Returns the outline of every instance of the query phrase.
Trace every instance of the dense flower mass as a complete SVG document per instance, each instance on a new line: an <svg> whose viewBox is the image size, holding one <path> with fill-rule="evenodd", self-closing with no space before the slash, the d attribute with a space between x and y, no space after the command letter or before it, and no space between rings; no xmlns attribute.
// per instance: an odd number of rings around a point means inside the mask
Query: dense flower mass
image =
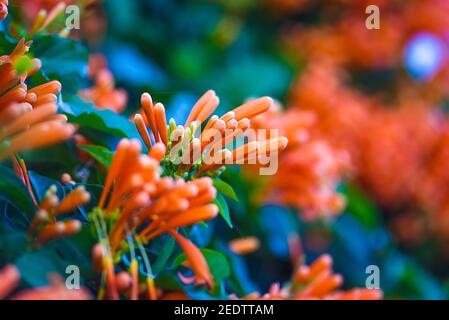
<svg viewBox="0 0 449 320"><path fill-rule="evenodd" d="M386 211L395 215L388 218L397 237L408 243L420 243L436 234L447 243L447 182L442 164L446 156L447 117L445 111L447 102L449 61L447 36L449 11L448 2L439 0L424 1L353 1L337 0L315 3L308 1L292 1L274 0L267 2L274 8L281 8L277 13L287 17L297 14L304 16L317 14L328 17L324 23L314 24L307 20L296 19L295 23L289 23L283 34L283 40L298 60L305 63L305 70L295 81L290 92L289 106L295 109L316 114L316 124L312 130L314 136L324 140L334 148L348 152L352 165L352 180L365 188ZM365 28L374 7L379 9L377 17L378 29Z"/></svg>
<svg viewBox="0 0 449 320"><path fill-rule="evenodd" d="M150 152L149 156L140 154L141 148L139 141L122 140L118 146L109 170L98 206L92 213L92 219L96 221L100 247L99 252L94 251L94 259L102 261L103 271L107 280L107 296L111 299L118 299L118 294L113 263L120 256L123 250L131 250L131 254L135 257L131 243L145 244L161 234L168 233L174 237L186 254L188 265L196 275L190 279L184 277L180 278L186 282L195 281L196 284L205 284L210 287L214 284L207 263L200 251L192 242L179 234L177 229L214 218L218 212L217 206L210 203L215 197L215 190L212 185L211 179L206 177L187 182L181 179L175 180L168 177L161 177L159 163L165 153L165 146L160 143L154 145ZM144 262L147 274L148 297L152 299L156 298L152 275L147 258ZM135 279L138 268L138 261L133 257L130 268L131 277ZM138 284L133 282L133 287L130 298L138 299ZM109 225L113 227L104 229Z"/></svg>
<svg viewBox="0 0 449 320"><path fill-rule="evenodd" d="M249 300L256 300L260 299L265 300L377 300L382 299L383 294L381 290L375 289L369 289L357 288L345 291L340 289L343 283L343 277L333 272L332 268L333 260L329 255L323 254L314 261L310 266L303 264L299 264L292 277L291 283L284 287L282 287L277 283L272 284L268 293L261 295L257 292L245 296L244 299Z"/></svg>
<svg viewBox="0 0 449 320"><path fill-rule="evenodd" d="M342 63L349 67L362 67L367 68L390 67L399 63L402 58L402 50L412 36L417 32L428 31L444 37L449 25L449 10L448 3L443 0L431 0L426 2L415 0L404 2L400 0L385 1L380 0L372 1L329 1L322 6L323 13L334 14L335 18L327 24L295 31L290 35L294 45L299 49L309 58L323 55L330 58L335 62ZM364 27L367 15L363 14L369 5L376 5L381 11L381 28L373 32L369 29ZM338 10L340 14L335 14Z"/></svg>
<svg viewBox="0 0 449 320"><path fill-rule="evenodd" d="M317 117L315 126L316 134L331 142L334 147L349 151L353 167L354 176L372 193L376 196L380 203L395 210L408 206L408 207L432 212L431 218L441 223L428 225L446 237L445 199L447 194L445 174L433 171L441 167L446 148L446 139L448 127L447 118L442 112L432 109L423 101L405 101L396 106L384 106L381 101L370 98L351 89L344 85L338 68L320 65L314 63L297 83L292 92L292 101L297 108L315 113Z"/></svg>
<svg viewBox="0 0 449 320"><path fill-rule="evenodd" d="M42 63L37 59L31 59L26 55L32 42L26 42L22 39L11 54L0 57L0 73L2 77L0 88L1 95L0 100L0 161L16 153L31 150L60 142L69 138L75 132L75 126L67 123L67 118L62 115L56 115L57 107L56 103L57 95L61 89L61 84L57 81L51 81L29 89L25 80L39 69Z"/></svg>
<svg viewBox="0 0 449 320"><path fill-rule="evenodd" d="M74 211L78 208L86 204L90 201L90 195L83 186L79 186L67 194L64 198L60 200L57 195L56 185L52 185L45 193L40 203L33 190L25 163L22 159L18 160L14 158L14 168L16 173L23 182L27 188L36 208L36 213L28 229L28 235L32 241L40 245L52 240L70 236L77 233L81 230L81 221L73 219L58 221L57 218L67 213Z"/></svg>

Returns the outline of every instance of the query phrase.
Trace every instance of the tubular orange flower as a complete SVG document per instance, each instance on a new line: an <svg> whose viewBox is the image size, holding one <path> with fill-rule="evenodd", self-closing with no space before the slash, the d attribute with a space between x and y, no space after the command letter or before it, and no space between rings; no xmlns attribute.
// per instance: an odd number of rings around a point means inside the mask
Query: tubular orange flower
<svg viewBox="0 0 449 320"><path fill-rule="evenodd" d="M193 278L186 278L182 276L181 278L185 283L189 283L194 282L198 285L206 284L209 288L213 286L213 278L210 272L207 262L204 257L200 251L192 242L187 239L183 237L177 232L171 231L170 233L176 240L186 254L187 260L187 266L191 268L194 271L195 275Z"/></svg>
<svg viewBox="0 0 449 320"><path fill-rule="evenodd" d="M93 66L89 65L89 72L95 77L95 85L91 88L80 91L79 96L83 99L89 102L93 102L98 109L109 109L119 113L123 112L126 106L128 100L128 96L125 90L115 88L115 81L113 75L108 69L104 68L100 70L90 70L92 68L96 68L99 66ZM93 64L95 60L90 60Z"/></svg>
<svg viewBox="0 0 449 320"><path fill-rule="evenodd" d="M267 97L252 100L219 117L215 115L210 117L219 104L219 100L214 91L210 90L203 95L193 107L184 126L177 125L175 120L171 118L167 125L164 107L161 103L153 104L153 100L148 93L144 93L141 100L143 112L134 115L134 121L139 133L150 151L153 146L153 142L162 142L166 147L166 156L164 160L168 171L173 176L186 178L219 174L223 167L247 162L252 163L257 163L258 159L265 153L269 155L280 151L286 147L288 140L284 137L273 137L269 144L258 145L256 134L245 136L249 129L251 119L267 111L272 103L272 99ZM247 144L231 151L234 145L246 138L252 141ZM201 123L205 123L204 129L200 131ZM149 126L149 132L145 126Z"/></svg>

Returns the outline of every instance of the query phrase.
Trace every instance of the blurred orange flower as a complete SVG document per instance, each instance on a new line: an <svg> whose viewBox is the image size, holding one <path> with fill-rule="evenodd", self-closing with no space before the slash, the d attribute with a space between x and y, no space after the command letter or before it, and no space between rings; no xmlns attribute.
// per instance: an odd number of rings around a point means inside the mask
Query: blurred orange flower
<svg viewBox="0 0 449 320"><path fill-rule="evenodd" d="M343 175L349 167L349 158L346 153L332 149L325 141L313 138L312 133L317 117L312 113L294 109L282 112L279 106L274 104L269 111L255 118L252 125L257 128L280 128L280 135L285 135L289 141L289 145L280 157L278 173L268 177L261 201L286 205L300 209L301 217L308 221L326 217L330 217L339 213L343 210L345 202L343 197L336 192Z"/></svg>
<svg viewBox="0 0 449 320"><path fill-rule="evenodd" d="M90 56L89 63L89 77L95 81L94 87L86 89L79 92L79 96L86 101L91 102L99 109L109 109L119 113L123 112L125 110L128 99L128 95L126 91L122 89L115 89L115 81L113 75L107 68L107 62L104 56L98 54Z"/></svg>

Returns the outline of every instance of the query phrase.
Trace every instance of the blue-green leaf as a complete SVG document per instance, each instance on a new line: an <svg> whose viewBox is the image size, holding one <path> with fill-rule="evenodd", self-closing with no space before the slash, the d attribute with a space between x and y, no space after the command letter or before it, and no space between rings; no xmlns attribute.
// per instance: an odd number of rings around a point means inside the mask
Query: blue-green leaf
<svg viewBox="0 0 449 320"><path fill-rule="evenodd" d="M175 240L174 238L170 236L166 240L160 249L160 253L155 262L153 266L153 271L154 275L158 275L164 268L173 252L175 245Z"/></svg>
<svg viewBox="0 0 449 320"><path fill-rule="evenodd" d="M38 36L32 39L34 40L31 50L35 57L40 59L42 62L41 72L51 79L60 81L63 85L63 94L76 94L81 87L87 75L88 53L87 49L79 42L53 34L53 35Z"/></svg>

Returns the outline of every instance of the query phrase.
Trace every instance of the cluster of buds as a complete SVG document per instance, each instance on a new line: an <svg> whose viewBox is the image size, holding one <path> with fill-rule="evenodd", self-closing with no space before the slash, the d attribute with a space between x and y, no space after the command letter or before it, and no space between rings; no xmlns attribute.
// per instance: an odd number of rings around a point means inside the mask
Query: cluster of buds
<svg viewBox="0 0 449 320"><path fill-rule="evenodd" d="M319 5L322 13L332 15L337 9L340 13L336 19L332 19L330 23L323 23L319 25L309 25L294 29L287 35L288 42L309 58L325 57L331 59L336 63L345 65L349 67L374 68L389 68L401 62L404 47L414 34L421 31L431 32L444 38L449 26L449 6L446 0L432 0L426 1L412 0L405 2L398 0L370 0L356 1L334 0L325 2ZM373 30L365 27L365 22L369 15L365 13L366 9L374 4L380 11L380 29ZM271 0L275 2L283 2L286 0Z"/></svg>
<svg viewBox="0 0 449 320"><path fill-rule="evenodd" d="M339 274L334 273L332 269L333 260L331 256L324 254L318 258L309 266L301 263L296 269L289 285L282 287L277 283L273 284L270 288L269 292L261 296L258 292L244 296L244 299L251 300L347 300L380 300L383 296L383 292L378 289L370 289L356 288L345 291L340 289L343 283L343 277Z"/></svg>
<svg viewBox="0 0 449 320"><path fill-rule="evenodd" d="M187 259L186 264L194 273L194 277L188 278L181 275L181 280L187 283L194 282L198 285L213 286L213 279L206 261L200 250L189 240L180 235L177 229L212 219L218 214L218 209L212 202L216 195L216 191L212 185L212 181L208 176L187 182L181 179L160 176L160 161L165 155L165 144L157 143L152 146L149 156L141 154L141 144L136 140L129 140L123 139L119 144L112 161L104 185L104 189L97 207L90 215L96 226L99 239L99 244L93 249L93 259L98 271L103 271L106 281L106 288L105 293L110 300L119 298L120 288L115 271L115 262L121 259L123 253L130 253L131 257L130 267L128 271L132 280L132 287L129 293L129 299L137 299L139 295L138 271L140 262L136 259L136 249L144 256L143 263L147 273L146 286L149 299L155 299L156 295L150 263L142 246L162 234L169 234L173 236L185 253Z"/></svg>
<svg viewBox="0 0 449 320"><path fill-rule="evenodd" d="M86 204L90 201L90 195L83 186L78 186L70 192L61 200L57 197L57 187L53 185L48 189L40 202L34 192L29 178L28 171L23 160L18 160L14 158L14 168L17 175L23 182L27 188L36 208L36 213L28 229L28 234L32 242L41 245L53 240L71 236L81 230L81 221L73 219L58 222L57 218L65 214L75 211L77 208ZM67 183L71 183L71 178L64 174L63 178L68 179Z"/></svg>
<svg viewBox="0 0 449 320"><path fill-rule="evenodd" d="M53 81L28 89L25 82L27 77L39 70L41 64L39 59L30 59L25 54L29 49L32 42L26 42L22 39L10 55L0 57L0 74L2 78L0 82L0 90L1 94L0 101L0 161L16 153L26 151L58 143L68 139L76 130L75 126L68 124L65 116L56 114L57 110L57 95L61 89L61 83Z"/></svg>
<svg viewBox="0 0 449 320"><path fill-rule="evenodd" d="M77 290L69 290L63 280L58 275L54 274L49 277L50 285L42 287L25 290L15 294L10 298L13 300L87 300L91 298L90 294L84 287ZM20 280L20 274L18 269L13 265L8 265L0 270L0 299L3 299L11 295L11 294L19 284Z"/></svg>
<svg viewBox="0 0 449 320"><path fill-rule="evenodd" d="M207 175L212 176L220 174L224 167L237 164L256 164L260 163L267 165L277 162L278 153L286 147L288 142L287 138L275 135L270 139L259 140L260 134L251 128L251 119L267 111L273 103L271 98L265 97L249 101L220 117L212 114L219 104L219 100L214 91L209 89L198 101L193 107L184 125L177 125L175 120L171 118L167 126L166 116L164 106L160 103L153 104L152 97L148 93L143 94L141 100L143 112L135 115L134 121L139 132L147 147L151 150L154 143L162 142L166 149L166 155L163 162L165 169L170 175L186 179ZM266 137L265 130L261 136ZM146 124L148 124L150 130L148 132ZM201 124L205 124L203 130Z"/></svg>
<svg viewBox="0 0 449 320"><path fill-rule="evenodd" d="M28 233L31 238L39 244L44 244L49 241L70 236L79 232L82 226L80 221L75 219L60 221L56 219L63 214L69 213L86 204L90 201L90 195L83 186L79 186L69 193L60 201L56 193L56 186L53 185L48 189L39 205L34 218L29 228Z"/></svg>
<svg viewBox="0 0 449 320"><path fill-rule="evenodd" d="M93 103L97 109L109 109L119 113L123 112L126 107L128 96L126 91L122 89L117 89L115 86L115 80L107 65L105 57L100 54L94 54L90 56L89 63L89 78L95 82L93 87L80 91L79 96L84 100Z"/></svg>

